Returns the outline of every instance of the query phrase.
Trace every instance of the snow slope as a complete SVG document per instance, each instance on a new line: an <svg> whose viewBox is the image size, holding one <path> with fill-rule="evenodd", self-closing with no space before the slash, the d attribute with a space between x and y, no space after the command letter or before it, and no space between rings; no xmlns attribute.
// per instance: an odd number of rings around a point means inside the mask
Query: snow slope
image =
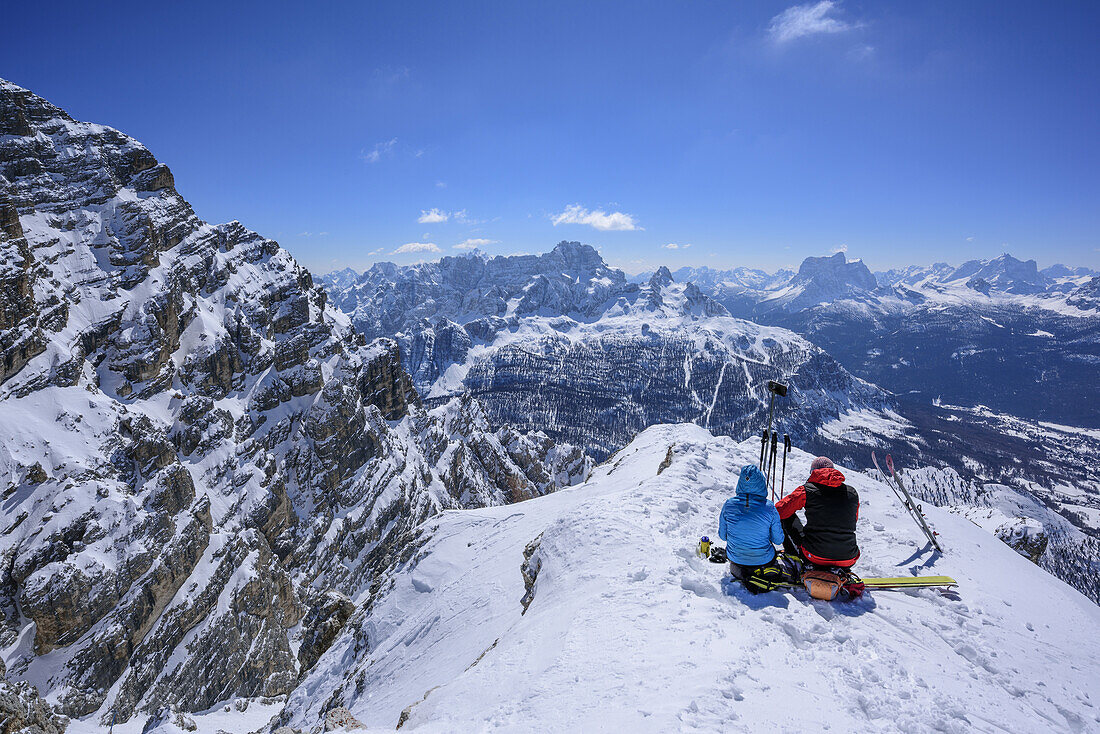
<svg viewBox="0 0 1100 734"><path fill-rule="evenodd" d="M425 523L421 548L367 612L357 615L292 695L285 711L293 726L314 727L323 709L342 702L367 726L391 730L408 706L404 731L715 731L732 728L765 731L1085 731L1100 728L1094 679L1100 656L1100 608L967 520L932 506L927 511L947 547L944 556L930 554L916 529L885 486L862 475L847 473L863 500L859 526L862 575L948 574L962 586L957 598L934 591L873 592L857 602L823 603L799 592L753 596L726 581L725 568L696 558L692 549L701 534L715 535L715 520L741 466L754 461L755 441L738 443L689 424L651 427L596 471L585 485L511 506L449 512ZM528 612L521 614L523 553L538 538L532 557L540 566ZM811 457L795 449L788 462L788 489L807 474ZM671 447L671 465L658 472Z"/></svg>

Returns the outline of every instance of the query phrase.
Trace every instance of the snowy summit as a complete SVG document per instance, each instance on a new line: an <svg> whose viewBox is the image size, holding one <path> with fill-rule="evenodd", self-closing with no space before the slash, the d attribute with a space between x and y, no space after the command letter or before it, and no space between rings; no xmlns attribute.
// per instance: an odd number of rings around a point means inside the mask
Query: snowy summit
<svg viewBox="0 0 1100 734"><path fill-rule="evenodd" d="M1095 692L1085 682L1100 651L1100 640L1082 631L1100 629L1100 608L963 518L926 508L948 548L934 555L886 486L866 475L845 471L861 494L859 571L866 576L949 574L961 585L957 596L933 590L873 591L847 604L811 600L804 590L753 595L728 580L724 565L708 563L693 552L700 535L710 532L743 464L755 464L759 448L754 439L741 444L689 424L651 427L579 486L513 506L447 513L426 526L419 553L394 579L392 588L359 623L363 635L341 638L291 697L292 722L307 723L330 696L344 694L354 715L367 726L386 730L400 720L409 731L817 731L824 719L839 731L1086 731L1100 725ZM788 460L788 478L808 476L811 456L795 449ZM526 589L521 563L534 580Z"/></svg>

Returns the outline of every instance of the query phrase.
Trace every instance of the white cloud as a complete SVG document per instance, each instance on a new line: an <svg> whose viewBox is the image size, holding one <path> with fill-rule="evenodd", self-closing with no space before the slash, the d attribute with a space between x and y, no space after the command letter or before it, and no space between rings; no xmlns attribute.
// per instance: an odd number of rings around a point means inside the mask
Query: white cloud
<svg viewBox="0 0 1100 734"><path fill-rule="evenodd" d="M669 243L662 246L665 249L673 250L690 248L692 244L685 244Z"/></svg>
<svg viewBox="0 0 1100 734"><path fill-rule="evenodd" d="M832 249L831 251L833 254L842 253L847 253L848 247L846 243L844 243Z"/></svg>
<svg viewBox="0 0 1100 734"><path fill-rule="evenodd" d="M380 247L366 254L370 255L369 256L380 254L384 251L385 247Z"/></svg>
<svg viewBox="0 0 1100 734"><path fill-rule="evenodd" d="M417 221L420 223L430 223L430 224L446 222L451 217L450 213L433 207L431 210L422 210L420 216Z"/></svg>
<svg viewBox="0 0 1100 734"><path fill-rule="evenodd" d="M460 243L453 245L454 249L467 250L474 249L492 244L495 244L499 241L482 238L473 238L471 239L467 239Z"/></svg>
<svg viewBox="0 0 1100 734"><path fill-rule="evenodd" d="M421 252L428 252L439 253L443 251L433 243L417 242L411 242L403 245L396 249L392 254L405 254Z"/></svg>
<svg viewBox="0 0 1100 734"><path fill-rule="evenodd" d="M965 238L967 242L972 242L974 241L974 237L973 236L969 236Z"/></svg>
<svg viewBox="0 0 1100 734"><path fill-rule="evenodd" d="M391 154L397 143L397 138L393 138L388 141L377 143L371 151L366 151L361 154L362 159L367 162L373 164L378 162L382 157Z"/></svg>
<svg viewBox="0 0 1100 734"><path fill-rule="evenodd" d="M438 181L434 184L436 188L443 189L447 187L447 183L443 181Z"/></svg>
<svg viewBox="0 0 1100 734"><path fill-rule="evenodd" d="M590 211L579 205L575 204L567 207L562 213L552 216L552 222L554 226L561 224L581 224L590 226L601 231L625 231L642 230L637 225L632 215L621 212L614 212L608 213L601 210Z"/></svg>
<svg viewBox="0 0 1100 734"><path fill-rule="evenodd" d="M484 223L484 221L475 219L471 217L467 214L467 210L463 209L463 210L453 212L452 216L456 222L469 225L476 225Z"/></svg>
<svg viewBox="0 0 1100 734"><path fill-rule="evenodd" d="M854 25L831 16L832 12L838 8L838 3L831 0L823 0L819 2L793 6L774 17L768 27L768 32L777 43L784 43L811 35L842 32L852 29Z"/></svg>

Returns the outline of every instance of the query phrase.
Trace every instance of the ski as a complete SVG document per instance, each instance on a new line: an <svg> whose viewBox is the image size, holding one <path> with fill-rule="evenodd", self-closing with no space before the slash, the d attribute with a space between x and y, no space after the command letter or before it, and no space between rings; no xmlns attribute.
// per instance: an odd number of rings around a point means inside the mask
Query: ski
<svg viewBox="0 0 1100 734"><path fill-rule="evenodd" d="M930 528L919 506L915 504L894 470L892 458L889 454L885 457L889 474L883 471L878 462L876 453L872 451L872 460L876 469L883 476L887 483L925 535L935 550L942 553L943 550L935 536L935 532Z"/></svg>
<svg viewBox="0 0 1100 734"><path fill-rule="evenodd" d="M863 578L862 581L866 588L877 588L881 589L898 588L943 587L959 586L953 578L946 576L919 576L917 577L883 577Z"/></svg>
<svg viewBox="0 0 1100 734"><path fill-rule="evenodd" d="M957 581L950 577L944 576L929 576L925 577L886 577L862 578L865 590L890 591L898 591L907 589L934 588L951 589L959 586ZM775 590L800 589L804 588L802 583L786 582L779 585Z"/></svg>

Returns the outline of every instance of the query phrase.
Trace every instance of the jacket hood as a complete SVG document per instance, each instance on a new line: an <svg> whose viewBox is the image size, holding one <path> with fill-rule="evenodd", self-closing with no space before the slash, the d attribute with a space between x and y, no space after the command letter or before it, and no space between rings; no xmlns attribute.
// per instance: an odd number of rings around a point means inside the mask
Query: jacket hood
<svg viewBox="0 0 1100 734"><path fill-rule="evenodd" d="M735 492L735 496L740 499L767 499L768 495L767 481L760 469L754 465L746 465L741 470Z"/></svg>
<svg viewBox="0 0 1100 734"><path fill-rule="evenodd" d="M845 477L840 471L832 467L822 467L812 471L809 477L808 481L825 487L839 487L844 483Z"/></svg>

